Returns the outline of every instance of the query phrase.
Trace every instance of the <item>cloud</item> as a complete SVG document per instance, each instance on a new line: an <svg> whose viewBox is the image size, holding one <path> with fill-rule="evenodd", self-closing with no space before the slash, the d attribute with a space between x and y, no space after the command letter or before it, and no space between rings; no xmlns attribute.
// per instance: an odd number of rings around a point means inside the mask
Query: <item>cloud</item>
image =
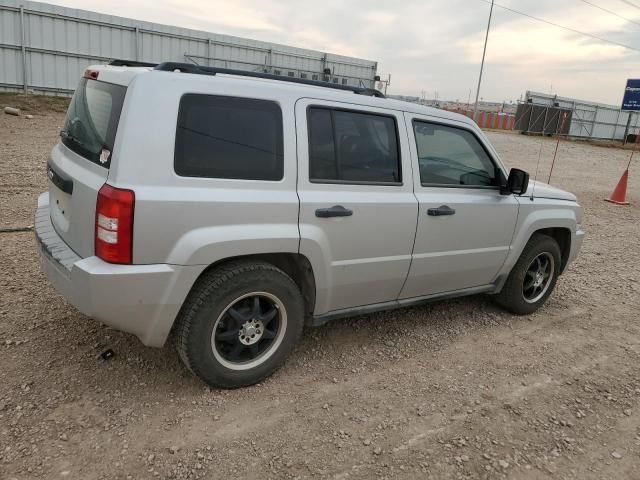
<svg viewBox="0 0 640 480"><path fill-rule="evenodd" d="M173 17L180 16L190 19L189 27L199 29L217 27L242 31L264 32L273 31L277 32L282 30L284 26L274 19L265 15L259 5L244 5L240 2L204 2L200 0L176 0L167 2L167 7L173 11Z"/></svg>
<svg viewBox="0 0 640 480"><path fill-rule="evenodd" d="M470 90L475 91L489 9L487 4L479 0L406 0L394 3L387 0L297 0L236 0L232 2L217 0L130 0L119 5L107 0L59 0L65 5L151 21L286 44L378 61L380 73L392 73L391 92L418 95L425 89L429 97L437 91L440 98L466 99ZM535 21L496 7L493 15L481 95L484 99L503 100L516 99L527 90L549 91L552 84L555 93L609 103L619 103L626 78L638 75L639 53ZM581 2L559 2L555 0L497 0L500 4L582 31L640 48L640 27ZM594 0L622 15L640 22L640 10L621 4L610 5Z"/></svg>

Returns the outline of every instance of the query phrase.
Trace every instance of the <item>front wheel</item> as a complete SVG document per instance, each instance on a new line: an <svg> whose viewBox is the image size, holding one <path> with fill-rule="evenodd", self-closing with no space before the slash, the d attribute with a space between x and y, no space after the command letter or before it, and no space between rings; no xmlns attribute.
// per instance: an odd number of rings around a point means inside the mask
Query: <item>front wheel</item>
<svg viewBox="0 0 640 480"><path fill-rule="evenodd" d="M301 293L293 280L281 270L268 263L239 261L230 263L209 272L199 280L182 309L176 328L176 340L178 353L187 367L212 387L235 388L255 384L270 375L282 365L295 346L301 335L304 322L304 304Z"/></svg>
<svg viewBox="0 0 640 480"><path fill-rule="evenodd" d="M516 314L528 314L534 312L543 305L553 290L560 272L561 258L561 251L555 239L543 234L534 234L525 247L519 259L513 268L501 292L495 297L498 304L509 311Z"/></svg>

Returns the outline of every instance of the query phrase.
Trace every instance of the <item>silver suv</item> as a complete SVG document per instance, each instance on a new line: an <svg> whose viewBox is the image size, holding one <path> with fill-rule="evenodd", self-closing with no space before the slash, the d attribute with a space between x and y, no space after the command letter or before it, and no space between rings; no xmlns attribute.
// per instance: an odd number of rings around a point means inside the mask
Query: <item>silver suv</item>
<svg viewBox="0 0 640 480"><path fill-rule="evenodd" d="M183 363L210 386L241 387L263 380L284 362L300 337L304 325L320 325L332 319L478 293L493 294L498 303L518 315L539 309L551 293L560 274L577 255L583 241L582 210L573 194L530 180L523 170L507 171L481 130L465 116L384 98L378 91L300 79L170 63L151 67L120 64L92 66L85 72L71 102L62 131L48 161L49 191L39 196L35 222L43 270L56 289L81 312L112 327L137 335L145 345L161 347L172 333Z"/></svg>

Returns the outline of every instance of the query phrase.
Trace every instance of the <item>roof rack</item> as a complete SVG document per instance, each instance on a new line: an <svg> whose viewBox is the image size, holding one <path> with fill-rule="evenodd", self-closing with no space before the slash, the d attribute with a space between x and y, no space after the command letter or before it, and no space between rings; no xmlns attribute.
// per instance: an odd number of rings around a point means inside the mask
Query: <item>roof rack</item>
<svg viewBox="0 0 640 480"><path fill-rule="evenodd" d="M107 65L114 66L140 67L155 67L159 64L155 63L141 62L139 61L119 59L112 59Z"/></svg>
<svg viewBox="0 0 640 480"><path fill-rule="evenodd" d="M154 66L154 70L171 72L176 71L193 74L206 75L227 74L232 75L275 80L334 89L338 90L349 91L358 94L385 98L384 94L376 89L351 86L338 84L334 84L316 80L312 80L259 72L246 71L240 70L196 65L187 63L173 62L164 62Z"/></svg>

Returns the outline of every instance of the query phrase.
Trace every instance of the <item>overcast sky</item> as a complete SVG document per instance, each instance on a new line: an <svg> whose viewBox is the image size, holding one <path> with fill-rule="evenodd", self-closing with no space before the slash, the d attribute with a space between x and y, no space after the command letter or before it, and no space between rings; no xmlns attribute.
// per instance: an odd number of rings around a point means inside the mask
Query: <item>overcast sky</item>
<svg viewBox="0 0 640 480"><path fill-rule="evenodd" d="M286 44L379 61L379 73L392 75L389 93L419 96L423 89L431 99L437 90L439 98L467 101L470 89L473 102L490 5L479 0L279 0L130 0L123 2L108 0L49 0L53 3L144 20ZM605 43L545 24L498 8L494 8L481 95L486 100L516 100L528 90L551 92L559 95L614 104L620 104L626 78L640 78L640 52ZM589 0L637 23L630 22L595 8L580 0L498 0L499 4L579 30L640 49L640 0Z"/></svg>

